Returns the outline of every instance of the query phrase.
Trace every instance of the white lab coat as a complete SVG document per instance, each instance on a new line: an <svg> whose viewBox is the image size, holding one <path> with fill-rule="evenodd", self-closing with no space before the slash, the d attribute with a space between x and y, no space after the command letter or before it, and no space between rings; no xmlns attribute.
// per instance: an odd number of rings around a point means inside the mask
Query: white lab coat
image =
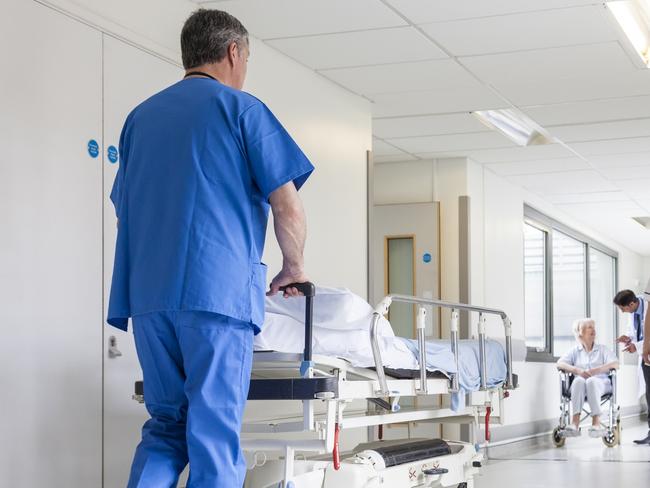
<svg viewBox="0 0 650 488"><path fill-rule="evenodd" d="M643 349L643 340L636 342L637 334L634 321L634 315L632 312L629 318L627 335L631 340L635 344L638 356L637 383L637 393L639 398L645 395L646 389L645 381L642 369L642 358L641 354ZM645 320L650 304L644 297L640 296L638 298L643 301L642 306L644 307L644 311L641 326L643 331Z"/></svg>

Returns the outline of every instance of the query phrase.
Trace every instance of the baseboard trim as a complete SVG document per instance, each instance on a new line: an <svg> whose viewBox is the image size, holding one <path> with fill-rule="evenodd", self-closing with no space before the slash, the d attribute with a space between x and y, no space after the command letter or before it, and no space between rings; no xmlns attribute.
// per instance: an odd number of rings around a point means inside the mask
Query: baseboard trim
<svg viewBox="0 0 650 488"><path fill-rule="evenodd" d="M500 426L496 426L491 429L491 437L490 446L496 446L534 438L542 436L549 435L558 424L558 419L554 418L519 424ZM629 406L627 407L621 407L621 417L624 424L631 421L641 419L645 419L646 415L640 406Z"/></svg>

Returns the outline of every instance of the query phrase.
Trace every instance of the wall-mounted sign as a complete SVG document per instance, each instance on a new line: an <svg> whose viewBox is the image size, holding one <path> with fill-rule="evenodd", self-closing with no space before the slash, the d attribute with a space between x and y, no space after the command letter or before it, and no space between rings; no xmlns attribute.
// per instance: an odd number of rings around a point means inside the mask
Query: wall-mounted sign
<svg viewBox="0 0 650 488"><path fill-rule="evenodd" d="M99 154L99 146L96 140L92 139L88 142L87 148L88 152L88 154L93 158L97 158Z"/></svg>
<svg viewBox="0 0 650 488"><path fill-rule="evenodd" d="M116 147L112 145L107 148L107 155L109 162L113 164L117 162L118 160L118 151Z"/></svg>

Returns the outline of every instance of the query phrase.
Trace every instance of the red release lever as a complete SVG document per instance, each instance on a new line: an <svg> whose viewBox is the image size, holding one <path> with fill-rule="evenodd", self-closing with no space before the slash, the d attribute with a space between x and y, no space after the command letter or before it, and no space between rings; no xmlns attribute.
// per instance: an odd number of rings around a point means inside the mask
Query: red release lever
<svg viewBox="0 0 650 488"><path fill-rule="evenodd" d="M486 407L485 422L485 437L486 441L490 441L490 427L489 420L490 422L491 409L493 409L489 406Z"/></svg>
<svg viewBox="0 0 650 488"><path fill-rule="evenodd" d="M333 460L334 470L340 470L340 465L339 442L339 438L340 428L338 423L336 423L335 426L334 440L333 455Z"/></svg>

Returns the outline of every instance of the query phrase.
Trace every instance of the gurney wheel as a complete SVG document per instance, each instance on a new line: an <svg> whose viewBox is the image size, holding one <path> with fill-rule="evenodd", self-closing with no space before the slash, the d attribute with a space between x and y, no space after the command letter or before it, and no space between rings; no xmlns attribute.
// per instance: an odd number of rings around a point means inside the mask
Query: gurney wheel
<svg viewBox="0 0 650 488"><path fill-rule="evenodd" d="M555 446L555 447L559 448L564 446L566 441L566 438L561 435L561 430L559 426L553 430L552 437L553 442Z"/></svg>

